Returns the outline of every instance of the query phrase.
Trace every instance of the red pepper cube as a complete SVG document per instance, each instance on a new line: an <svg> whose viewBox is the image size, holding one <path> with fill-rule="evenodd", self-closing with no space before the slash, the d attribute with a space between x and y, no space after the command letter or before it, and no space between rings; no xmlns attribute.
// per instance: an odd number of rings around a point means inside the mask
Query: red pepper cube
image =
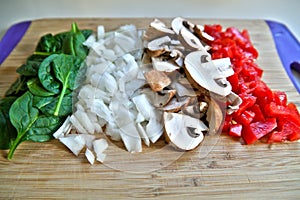
<svg viewBox="0 0 300 200"><path fill-rule="evenodd" d="M253 122L264 121L265 121L265 117L259 105L258 104L254 104L250 109L251 109L251 111L255 113L255 115L253 119Z"/></svg>
<svg viewBox="0 0 300 200"><path fill-rule="evenodd" d="M226 115L225 118L223 125L222 131L225 132L229 131L231 124L232 119L232 115Z"/></svg>
<svg viewBox="0 0 300 200"><path fill-rule="evenodd" d="M277 105L281 105L286 106L287 102L287 96L285 92L279 91L273 91L274 101Z"/></svg>
<svg viewBox="0 0 300 200"><path fill-rule="evenodd" d="M239 116L235 115L235 112L233 116L234 116L234 120L241 124L245 126L249 126L249 125L253 120L255 116L255 113L253 111L247 110L245 111L240 115Z"/></svg>
<svg viewBox="0 0 300 200"><path fill-rule="evenodd" d="M277 126L276 118L267 118L265 121L261 122L255 122L250 124L249 126L245 127L244 128L242 132L242 137L244 140L246 144L252 144L275 129Z"/></svg>
<svg viewBox="0 0 300 200"><path fill-rule="evenodd" d="M242 131L242 127L244 127L240 124L232 124L230 127L229 131L229 135L235 137L241 137Z"/></svg>
<svg viewBox="0 0 300 200"><path fill-rule="evenodd" d="M231 76L227 77L227 79L230 83L232 87L232 91L236 93L238 93L239 89L239 81L237 73L235 73Z"/></svg>
<svg viewBox="0 0 300 200"><path fill-rule="evenodd" d="M276 120L278 121L277 126L276 130L278 131L273 131L270 135L269 140L268 138L268 143L279 142L281 142L285 140L289 140L292 141L300 139L300 127L298 126L287 118L281 118Z"/></svg>
<svg viewBox="0 0 300 200"><path fill-rule="evenodd" d="M298 126L300 126L300 116L296 106L292 103L290 103L286 106L278 105L277 106L275 102L270 102L272 103L267 104L265 108L265 110L268 116L271 117L275 117L279 119L283 118L287 118L292 122Z"/></svg>
<svg viewBox="0 0 300 200"><path fill-rule="evenodd" d="M250 94L242 93L244 94L239 94L240 98L241 96L242 102L240 106L239 105L239 109L240 110L236 111L236 115L238 115L238 116L242 114L245 110L251 107L255 104L257 98L254 96L253 96Z"/></svg>

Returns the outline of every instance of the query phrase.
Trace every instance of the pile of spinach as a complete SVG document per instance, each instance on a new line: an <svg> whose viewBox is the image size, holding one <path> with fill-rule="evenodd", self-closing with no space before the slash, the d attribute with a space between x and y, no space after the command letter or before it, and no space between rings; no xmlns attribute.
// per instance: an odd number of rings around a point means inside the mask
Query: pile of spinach
<svg viewBox="0 0 300 200"><path fill-rule="evenodd" d="M26 63L20 66L17 71L20 75L17 79L6 92L4 97L0 101L0 149L9 149L7 159L12 159L14 153L19 144L24 141L44 142L53 138L53 134L62 124L68 115L72 114L72 95L74 90L79 86L76 77L84 67L84 60L88 53L88 49L82 44L92 32L92 30L79 30L76 23L72 23L71 30L67 32L63 32L55 35L47 34L41 37L33 54L27 58Z"/></svg>

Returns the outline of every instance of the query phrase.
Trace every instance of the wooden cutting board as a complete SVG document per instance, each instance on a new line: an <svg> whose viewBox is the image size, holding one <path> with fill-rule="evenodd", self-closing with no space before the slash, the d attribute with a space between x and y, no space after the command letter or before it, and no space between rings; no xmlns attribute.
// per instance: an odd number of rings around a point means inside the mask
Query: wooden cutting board
<svg viewBox="0 0 300 200"><path fill-rule="evenodd" d="M221 136L205 143L202 149L180 154L177 159L172 162L169 158L175 150L167 149L156 154L152 157L148 155L138 161L133 153L130 160L124 159L121 154L109 155L115 157L115 163L90 165L82 153L77 158L66 147L56 140L44 143L23 142L16 151L12 161L6 160L7 151L0 151L0 199L118 199L151 198L165 199L202 198L251 199L258 198L295 199L300 196L300 142L268 145L264 143L258 143L247 146L232 138L225 135ZM0 68L0 96L18 76L15 72L16 68L25 62L26 58L33 52L39 38L46 33L56 33L70 29L71 22L76 21L81 29L88 28L95 30L99 24L104 25L107 31L116 29L121 25L133 23L140 28L145 28L154 19L109 19L90 18L86 19L44 19L33 21L21 41ZM295 102L299 109L300 103L299 95L288 78L277 54L271 34L267 25L264 20L230 20L190 19L193 23L202 24L220 23L225 27L232 26L248 30L254 45L260 53L257 63L264 71L263 80L273 89L278 89L287 93L289 101ZM170 19L163 19L166 23L170 23ZM206 152L202 151L207 147Z"/></svg>

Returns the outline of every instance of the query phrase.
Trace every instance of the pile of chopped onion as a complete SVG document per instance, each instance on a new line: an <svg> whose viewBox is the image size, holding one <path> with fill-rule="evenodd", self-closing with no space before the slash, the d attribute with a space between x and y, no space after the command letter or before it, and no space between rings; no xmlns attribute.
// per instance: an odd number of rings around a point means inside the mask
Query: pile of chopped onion
<svg viewBox="0 0 300 200"><path fill-rule="evenodd" d="M146 66L140 65L139 61L143 50L142 46L141 33L134 25L126 25L113 32L105 33L103 26L99 26L97 35L91 35L84 43L90 50L85 62L87 67L85 80L79 90L73 114L68 118L63 126L53 135L63 143L77 156L85 147L85 154L89 162L93 164L95 160L103 162L105 157L104 150L109 146L107 142L100 133L103 133L102 127L105 127L105 133L113 140L118 141L122 140L126 148L130 152L142 152L142 139L147 146L158 140L163 133L163 127L161 122L162 112L151 105L144 94L136 94L134 93L146 83L143 73L150 70Z"/></svg>

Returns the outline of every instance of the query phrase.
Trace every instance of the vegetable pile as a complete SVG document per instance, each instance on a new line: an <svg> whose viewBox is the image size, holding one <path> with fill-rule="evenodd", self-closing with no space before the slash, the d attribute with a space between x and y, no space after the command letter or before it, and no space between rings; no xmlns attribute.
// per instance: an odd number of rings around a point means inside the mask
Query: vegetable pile
<svg viewBox="0 0 300 200"><path fill-rule="evenodd" d="M26 63L20 66L17 71L20 75L19 77L6 92L5 97L1 99L0 104L1 113L0 130L0 149L9 149L8 159L11 159L16 149L21 142L28 140L36 142L42 142L47 141L53 138L53 134L63 123L68 115L72 114L72 92L77 88L79 83L75 82L77 74L84 68L83 62L89 50L82 44L92 32L91 30L79 30L76 23L72 23L71 31L60 33L55 35L49 34L43 36L38 43L35 52L27 59Z"/></svg>
<svg viewBox="0 0 300 200"><path fill-rule="evenodd" d="M255 62L259 54L252 44L247 31L240 31L232 27L225 30L219 25L197 25L179 17L174 19L169 27L156 18L145 31L140 31L133 25L125 25L112 32L105 32L104 27L99 25L96 34L89 30L79 30L75 22L70 31L54 35L48 34L41 37L35 51L17 71L20 75L8 90L0 102L0 149L9 149L8 159L12 158L14 152L20 143L27 140L41 142L56 138L78 156L85 148L85 156L92 165L96 161L103 162L106 156L105 151L108 147L107 137L112 141L122 141L128 152L141 152L143 142L147 147L161 138L182 150L190 150L196 148L206 136L213 135L221 129L232 136L242 138L246 144L252 144L259 140L263 140L269 143L299 140L300 136L300 115L295 104L288 103L286 93L279 91L272 91L262 80L263 71Z"/></svg>
<svg viewBox="0 0 300 200"><path fill-rule="evenodd" d="M295 103L288 103L286 94L281 91L272 91L262 79L263 71L255 62L259 54L251 43L247 30L240 31L232 27L223 30L221 25L205 25L205 31L215 38L210 44L212 48L211 50L212 58L217 59L225 57L229 57L235 72L232 76L228 77L229 82L231 83L233 92L237 93L242 100L242 104L240 105L238 110L231 115L227 115L223 129L223 131L232 136L238 137L242 137L246 144L252 144L261 139L270 143L288 141L294 141L300 139L300 116Z"/></svg>

